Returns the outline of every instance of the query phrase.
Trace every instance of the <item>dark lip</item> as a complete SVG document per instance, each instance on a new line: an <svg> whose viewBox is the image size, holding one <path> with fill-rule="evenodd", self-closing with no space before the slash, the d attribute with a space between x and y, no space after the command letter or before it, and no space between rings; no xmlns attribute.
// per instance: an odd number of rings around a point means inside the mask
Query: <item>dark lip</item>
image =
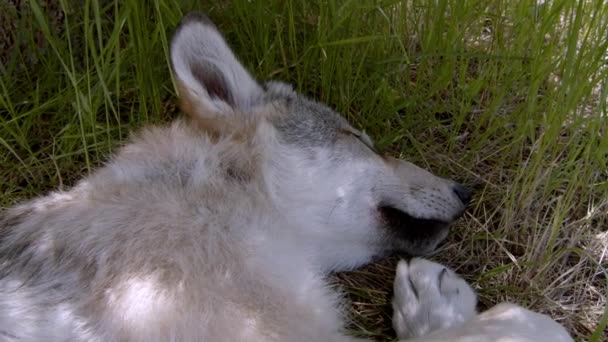
<svg viewBox="0 0 608 342"><path fill-rule="evenodd" d="M448 221L433 219L425 219L417 218L391 205L380 205L378 208L379 211L385 226L392 230L399 235L411 240L418 239L425 239L432 238L444 230L448 228L453 221Z"/></svg>

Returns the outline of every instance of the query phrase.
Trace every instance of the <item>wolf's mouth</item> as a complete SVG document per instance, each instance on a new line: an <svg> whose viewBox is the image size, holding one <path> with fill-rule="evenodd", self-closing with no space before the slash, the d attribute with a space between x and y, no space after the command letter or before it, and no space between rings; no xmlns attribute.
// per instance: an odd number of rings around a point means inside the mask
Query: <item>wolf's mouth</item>
<svg viewBox="0 0 608 342"><path fill-rule="evenodd" d="M423 240L434 239L447 229L451 222L447 222L442 220L417 218L393 206L387 205L380 205L378 208L384 224L391 232L397 236L411 241L416 240Z"/></svg>

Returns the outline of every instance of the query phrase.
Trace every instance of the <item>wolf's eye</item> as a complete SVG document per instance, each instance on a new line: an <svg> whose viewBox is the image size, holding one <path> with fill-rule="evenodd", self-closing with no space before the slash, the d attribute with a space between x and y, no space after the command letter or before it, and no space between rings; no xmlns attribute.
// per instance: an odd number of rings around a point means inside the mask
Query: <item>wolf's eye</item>
<svg viewBox="0 0 608 342"><path fill-rule="evenodd" d="M371 150L375 153L377 154L378 152L374 146L374 144L368 136L364 134L362 134L356 131L346 130L344 130L344 133L354 136L356 138Z"/></svg>
<svg viewBox="0 0 608 342"><path fill-rule="evenodd" d="M350 132L350 134L352 134L354 136L370 149L375 153L378 154L378 152L370 138L366 135L356 132Z"/></svg>

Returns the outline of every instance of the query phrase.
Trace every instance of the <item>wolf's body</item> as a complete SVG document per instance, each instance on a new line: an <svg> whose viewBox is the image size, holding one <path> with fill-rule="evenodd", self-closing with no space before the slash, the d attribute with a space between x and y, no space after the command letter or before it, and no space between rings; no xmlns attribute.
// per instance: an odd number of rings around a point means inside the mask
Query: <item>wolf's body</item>
<svg viewBox="0 0 608 342"><path fill-rule="evenodd" d="M69 192L55 194L8 210L3 217L2 279L0 283L0 331L21 341L168 341L174 338L181 341L241 341L272 340L317 340L340 328L335 296L324 285L322 268L353 266L369 259L371 252L365 249L353 259L346 258L341 266L339 252L331 249L330 243L339 246L336 239L326 241L328 245L313 244L315 238L322 240L323 231L313 231L302 218L293 217L280 206L274 207L269 194L262 184L243 184L229 175L226 154L233 154L230 142L211 143L179 122L168 128L149 131L134 144L125 147L115 160ZM323 258L313 259L325 252L336 265L322 264ZM296 199L283 197L280 202L287 206Z"/></svg>
<svg viewBox="0 0 608 342"><path fill-rule="evenodd" d="M212 24L200 15L187 16L172 41L171 54L184 110L190 117L164 127L148 128L133 138L108 164L69 190L39 198L0 212L0 339L20 341L347 341L353 339L343 334L339 295L327 287L324 277L331 271L351 269L394 251L425 255L447 236L448 224L462 214L469 196L465 189L451 181L439 178L409 163L377 155L368 138L327 107L297 95L288 85L274 82L259 85L238 62Z"/></svg>

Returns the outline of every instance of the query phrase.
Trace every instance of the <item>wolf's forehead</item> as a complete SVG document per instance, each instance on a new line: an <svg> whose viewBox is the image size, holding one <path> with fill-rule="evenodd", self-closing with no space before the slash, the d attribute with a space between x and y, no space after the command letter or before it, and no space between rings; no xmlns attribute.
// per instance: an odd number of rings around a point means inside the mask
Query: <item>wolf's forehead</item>
<svg viewBox="0 0 608 342"><path fill-rule="evenodd" d="M286 99L285 113L275 122L275 126L280 133L285 142L308 147L329 145L335 142L340 131L352 129L346 119L325 105L306 98L298 94L294 93Z"/></svg>

